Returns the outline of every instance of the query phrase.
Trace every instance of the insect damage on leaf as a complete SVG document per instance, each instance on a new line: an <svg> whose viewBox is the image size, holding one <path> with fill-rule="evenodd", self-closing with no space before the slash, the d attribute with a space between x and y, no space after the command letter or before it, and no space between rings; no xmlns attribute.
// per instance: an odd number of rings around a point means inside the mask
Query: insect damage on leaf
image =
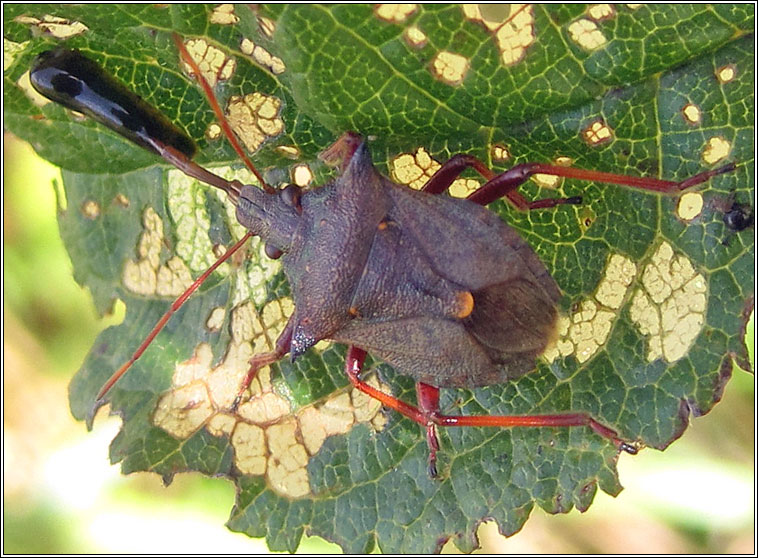
<svg viewBox="0 0 758 558"><path fill-rule="evenodd" d="M213 436L230 436L230 442L235 451L235 467L245 475L264 475L273 490L290 497L303 497L311 492L306 467L311 456L317 453L328 436L347 433L357 422L370 423L375 430L383 428L385 420L379 402L355 390L337 392L325 400L297 410L273 385L269 366L261 369L250 387L250 397L233 413L229 411L252 355L271 350L294 307L290 298L285 298L267 303L259 314L250 301L232 310L231 324L232 340L222 361L214 367L211 347L205 343L198 344L191 358L177 365L172 378L172 388L160 398L153 416L153 423L176 438L186 439L205 426ZM375 378L370 383L379 389L379 382Z"/></svg>
<svg viewBox="0 0 758 558"><path fill-rule="evenodd" d="M223 324L223 321L226 314L224 307L217 307L212 310L210 315L208 319L205 324L208 331L216 331L220 330Z"/></svg>
<svg viewBox="0 0 758 558"><path fill-rule="evenodd" d="M604 275L597 288L593 300L584 300L570 317L560 316L558 323L558 339L546 350L544 357L549 363L560 357L565 357L573 354L580 363L588 361L606 343L613 324L624 301L629 287L636 276L637 268L631 260L618 254L614 254L609 259Z"/></svg>
<svg viewBox="0 0 758 558"><path fill-rule="evenodd" d="M562 182L562 178L555 175L536 173L531 178L540 187L551 189L556 189ZM554 164L558 166L563 166L568 167L572 165L574 161L570 158L565 156L559 156L554 159Z"/></svg>
<svg viewBox="0 0 758 558"><path fill-rule="evenodd" d="M399 184L403 184L417 190L422 188L441 166L439 162L433 159L423 147L419 147L414 154L403 153L390 160L390 167L393 180ZM459 178L454 181L448 191L452 197L464 198L481 186L477 180L465 178Z"/></svg>
<svg viewBox="0 0 758 558"><path fill-rule="evenodd" d="M705 278L695 271L689 259L683 255L677 255L669 243L663 242L646 265L642 273L642 287L634 294L630 310L630 316L641 332L648 339L648 360L652 361L661 358L668 362L675 362L685 355L703 327L707 303Z"/></svg>
<svg viewBox="0 0 758 558"><path fill-rule="evenodd" d="M239 18L235 13L235 6L232 4L220 4L213 9L210 18L210 23L225 25L233 25L239 22Z"/></svg>
<svg viewBox="0 0 758 558"><path fill-rule="evenodd" d="M588 19L582 18L570 24L568 30L571 39L575 42L582 48L587 51L595 50L605 45L607 42L605 35L600 31L596 23Z"/></svg>
<svg viewBox="0 0 758 558"><path fill-rule="evenodd" d="M292 182L296 185L300 187L305 187L309 185L313 179L313 174L308 165L304 164L298 164L300 165L295 165L291 171L291 176Z"/></svg>
<svg viewBox="0 0 758 558"><path fill-rule="evenodd" d="M679 218L683 220L688 221L695 219L702 211L704 204L703 197L700 192L685 192L679 199L677 204L676 213Z"/></svg>
<svg viewBox="0 0 758 558"><path fill-rule="evenodd" d="M611 19L616 15L615 7L611 4L594 4L587 7L587 15L592 19L596 21L601 21Z"/></svg>
<svg viewBox="0 0 758 558"><path fill-rule="evenodd" d="M185 290L193 281L189 270L181 259L175 256L164 264L160 263L164 236L162 219L158 215L153 208L149 207L143 212L143 222L144 230L139 239L137 249L138 258L134 260L126 260L122 274L122 281L125 288L136 294L147 295L176 296Z"/></svg>
<svg viewBox="0 0 758 558"><path fill-rule="evenodd" d="M426 34L418 27L414 25L409 27L405 30L403 35L404 39L409 46L420 49L424 47L428 43L428 38Z"/></svg>
<svg viewBox="0 0 758 558"><path fill-rule="evenodd" d="M470 63L466 57L446 51L442 51L435 56L431 63L431 70L433 75L438 79L447 85L456 86L461 85L464 79Z"/></svg>
<svg viewBox="0 0 758 558"><path fill-rule="evenodd" d="M688 124L695 125L699 124L702 118L702 112L698 106L692 103L689 103L682 108L682 114L685 120Z"/></svg>
<svg viewBox="0 0 758 558"><path fill-rule="evenodd" d="M582 136L588 145L595 146L608 143L613 140L613 131L603 120L597 120L593 122L582 131Z"/></svg>
<svg viewBox="0 0 758 558"><path fill-rule="evenodd" d="M101 210L100 205L96 201L92 200L86 200L81 206L81 210L83 215L88 219L94 220L100 216Z"/></svg>
<svg viewBox="0 0 758 558"><path fill-rule="evenodd" d="M393 23L402 23L417 10L418 6L417 4L377 4L375 8L374 12L377 17L385 21Z"/></svg>
<svg viewBox="0 0 758 558"><path fill-rule="evenodd" d="M226 111L226 116L232 129L245 145L249 152L254 152L262 145L265 140L280 135L284 130L284 124L279 115L281 100L275 97L256 92L243 96L232 96L229 100Z"/></svg>
<svg viewBox="0 0 758 558"><path fill-rule="evenodd" d="M731 143L722 136L717 136L709 139L703 151L702 156L703 161L707 164L712 165L728 157L731 150Z"/></svg>
<svg viewBox="0 0 758 558"><path fill-rule="evenodd" d="M13 22L35 26L42 33L49 35L58 39L67 39L75 36L80 35L89 30L87 26L78 21L73 21L55 16L49 15L44 15L41 19L33 17L21 16L15 18Z"/></svg>
<svg viewBox="0 0 758 558"><path fill-rule="evenodd" d="M722 84L730 82L736 77L737 73L736 67L732 64L730 64L721 67L716 70L716 76Z"/></svg>
<svg viewBox="0 0 758 558"><path fill-rule="evenodd" d="M504 162L508 160L511 156L509 150L506 146L500 144L496 144L491 147L490 152L493 161L500 162Z"/></svg>
<svg viewBox="0 0 758 558"><path fill-rule="evenodd" d="M467 19L481 23L486 29L494 34L495 42L499 50L502 63L506 66L511 66L523 60L527 50L536 41L533 6L527 4L489 5L466 4L462 6L464 15Z"/></svg>
<svg viewBox="0 0 758 558"><path fill-rule="evenodd" d="M283 73L286 69L284 62L280 58L273 55L260 45L256 45L253 41L247 38L243 38L240 44L240 50L245 54L251 57L255 62L269 70L272 73L276 75Z"/></svg>
<svg viewBox="0 0 758 558"><path fill-rule="evenodd" d="M231 57L225 55L223 51L211 45L206 41L202 39L191 39L184 42L187 51L199 68L205 80L209 83L211 87L215 87L219 81L226 81L230 79L236 70L236 61ZM182 60L183 71L189 75L194 75L191 66Z"/></svg>

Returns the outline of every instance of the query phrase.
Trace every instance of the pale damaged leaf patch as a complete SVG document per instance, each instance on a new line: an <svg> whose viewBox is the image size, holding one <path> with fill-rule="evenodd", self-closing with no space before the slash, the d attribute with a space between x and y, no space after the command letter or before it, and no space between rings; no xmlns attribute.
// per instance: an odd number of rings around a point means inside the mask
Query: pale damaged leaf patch
<svg viewBox="0 0 758 558"><path fill-rule="evenodd" d="M558 176L550 174L536 173L531 178L538 186L550 189L555 189L562 183L562 178ZM554 160L554 164L558 166L570 166L574 162L571 158L564 156L559 156Z"/></svg>
<svg viewBox="0 0 758 558"><path fill-rule="evenodd" d="M599 21L611 19L616 16L616 12L613 4L595 4L588 6L587 11L588 16L595 21Z"/></svg>
<svg viewBox="0 0 758 558"><path fill-rule="evenodd" d="M175 256L171 258L164 264L159 263L164 237L162 218L149 206L143 213L143 222L144 230L138 242L137 252L138 259L126 261L122 275L122 281L126 289L136 294L144 295L177 296L186 290L193 281L189 270L185 264L180 258Z"/></svg>
<svg viewBox="0 0 758 558"><path fill-rule="evenodd" d="M100 204L93 200L87 200L82 203L81 207L81 211L85 218L93 220L99 217L101 212Z"/></svg>
<svg viewBox="0 0 758 558"><path fill-rule="evenodd" d="M404 32L403 36L405 40L408 45L414 48L423 48L427 44L428 40L427 36L419 27L415 26L409 26Z"/></svg>
<svg viewBox="0 0 758 558"><path fill-rule="evenodd" d="M370 423L377 430L384 427L384 416L379 412L382 404L355 390L341 391L322 401L297 410L292 407L289 399L275 389L269 367L262 368L250 386L249 396L234 414L229 410L249 367L249 360L253 355L273 350L276 340L294 309L291 299L285 298L267 303L259 313L252 301L239 305L232 311L231 324L232 339L223 361L214 367L211 347L204 343L198 345L192 358L177 365L172 378L172 389L162 396L153 415L153 423L176 438L185 439L204 427L214 436L228 436L235 453L235 467L245 475L264 475L272 490L289 497L303 497L311 494L306 466L310 458L317 453L328 436L347 433L358 422ZM380 389L379 381L373 376L368 383Z"/></svg>
<svg viewBox="0 0 758 558"><path fill-rule="evenodd" d="M114 198L114 203L124 208L128 208L130 205L130 201L128 197L127 197L122 193L118 193Z"/></svg>
<svg viewBox="0 0 758 558"><path fill-rule="evenodd" d="M235 6L232 4L220 4L213 9L210 18L211 23L223 25L233 25L239 22L239 18L235 13Z"/></svg>
<svg viewBox="0 0 758 558"><path fill-rule="evenodd" d="M716 70L716 76L719 81L723 84L731 82L736 77L737 73L736 67L732 64L728 64L728 65L721 67Z"/></svg>
<svg viewBox="0 0 758 558"><path fill-rule="evenodd" d="M700 192L685 192L678 200L676 212L678 217L683 220L690 221L699 216L702 211L704 204L703 197Z"/></svg>
<svg viewBox="0 0 758 558"><path fill-rule="evenodd" d="M596 146L608 143L613 140L613 131L603 120L596 120L582 130L582 136L586 143L591 146Z"/></svg>
<svg viewBox="0 0 758 558"><path fill-rule="evenodd" d="M442 82L452 86L457 86L462 83L469 68L469 61L466 57L446 51L442 51L435 56L431 63L431 70L433 75Z"/></svg>
<svg viewBox="0 0 758 558"><path fill-rule="evenodd" d="M290 145L280 145L274 149L283 156L293 160L299 159L300 155L300 150L296 146Z"/></svg>
<svg viewBox="0 0 758 558"><path fill-rule="evenodd" d="M612 326L625 299L627 292L637 273L637 268L631 260L618 254L614 254L610 258L603 277L598 286L593 299L583 301L571 316L560 316L558 323L558 339L547 348L543 356L551 364L556 358L574 355L580 363L586 362L604 346L611 332Z"/></svg>
<svg viewBox="0 0 758 558"><path fill-rule="evenodd" d="M480 4L464 4L462 7L464 15L467 19L480 23L493 34L503 65L512 66L525 58L526 50L536 41L533 7L527 4L502 4L496 5Z"/></svg>
<svg viewBox="0 0 758 558"><path fill-rule="evenodd" d="M293 167L291 171L291 177L294 184L300 187L304 187L309 185L313 179L313 174L308 165L304 164L300 164Z"/></svg>
<svg viewBox="0 0 758 558"><path fill-rule="evenodd" d="M167 177L168 188L167 193L169 211L176 226L177 241L175 247L176 252L188 265L193 272L202 272L215 262L216 258L208 233L210 226L210 219L205 208L206 195L208 188L195 179L188 176L176 169L169 169ZM224 269L220 269L220 273L228 274L228 266L224 265Z"/></svg>
<svg viewBox="0 0 758 558"><path fill-rule="evenodd" d="M190 56L198 66L205 79L213 89L220 81L225 81L231 78L236 69L236 61L232 58L225 55L223 51L211 45L206 41L202 39L192 39L184 41L185 46ZM185 72L190 76L194 76L193 70L187 63L182 60L182 66Z"/></svg>
<svg viewBox="0 0 758 558"><path fill-rule="evenodd" d="M25 71L19 78L16 84L33 104L38 107L42 107L52 102L46 97L37 92L32 86L31 84L29 71Z"/></svg>
<svg viewBox="0 0 758 558"><path fill-rule="evenodd" d="M215 307L211 312L206 323L206 329L212 332L219 331L223 323L224 318L226 314L224 307Z"/></svg>
<svg viewBox="0 0 758 558"><path fill-rule="evenodd" d="M712 165L728 157L731 150L731 143L722 136L717 136L709 139L702 153L702 158L705 163Z"/></svg>
<svg viewBox="0 0 758 558"><path fill-rule="evenodd" d="M276 97L256 92L248 94L243 97L233 95L229 100L226 110L226 116L229 123L235 133L244 144L248 151L254 153L267 139L275 137L284 131L284 122L279 116L282 101Z"/></svg>
<svg viewBox="0 0 758 558"><path fill-rule="evenodd" d="M606 37L600 30L595 22L589 19L582 18L570 24L568 30L570 38L583 49L587 51L593 51L603 46L608 42Z"/></svg>
<svg viewBox="0 0 758 558"><path fill-rule="evenodd" d="M26 49L28 47L29 41L25 41L20 43L11 41L4 37L3 39L4 55L3 63L5 71L11 66L19 54L23 53Z"/></svg>
<svg viewBox="0 0 758 558"><path fill-rule="evenodd" d="M660 357L669 362L674 362L685 356L704 324L707 299L707 285L704 277L695 272L691 262L683 255L676 255L669 243L663 242L645 267L642 274L642 287L634 294L630 311L631 318L648 341L648 360L652 362Z"/></svg>
<svg viewBox="0 0 758 558"><path fill-rule="evenodd" d="M169 171L168 184L168 205L171 216L176 225L176 253L183 258L194 273L201 273L213 264L219 256L225 252L224 248L213 245L208 235L210 220L206 207L206 195L216 196L226 211L225 222L234 240L239 240L246 232L236 217L236 208L220 190L212 189L174 169ZM248 257L235 269L233 290L234 296L232 303L236 305L251 298L257 304L262 304L267 296L266 285L280 270L281 262L265 257L264 247L259 238L255 237L249 241L247 248ZM248 169L225 166L213 169L214 173L228 181L237 180L244 184L255 184L255 177ZM217 268L216 272L226 277L231 271L232 267L228 261Z"/></svg>
<svg viewBox="0 0 758 558"><path fill-rule="evenodd" d="M404 153L397 156L390 163L391 178L399 184L403 184L417 190L421 189L442 165L433 159L423 147L419 147L415 154ZM473 179L456 179L448 190L451 196L459 198L465 198L479 187L480 183Z"/></svg>
<svg viewBox="0 0 758 558"><path fill-rule="evenodd" d="M500 144L496 144L491 147L490 151L491 157L493 161L500 162L504 162L510 159L511 155L509 149L505 146Z"/></svg>
<svg viewBox="0 0 758 558"><path fill-rule="evenodd" d="M57 39L67 39L84 33L90 29L80 21L73 21L55 16L49 15L44 15L41 19L27 16L18 16L13 20L17 23L26 24L32 26L43 34L51 36Z"/></svg>
<svg viewBox="0 0 758 558"><path fill-rule="evenodd" d="M691 125L696 125L700 123L702 118L702 112L698 106L691 103L689 103L682 108L682 114L685 121L686 122Z"/></svg>
<svg viewBox="0 0 758 558"><path fill-rule="evenodd" d="M255 62L275 75L283 73L286 69L284 62L280 58L273 55L260 45L256 45L253 41L247 38L243 38L240 44L240 49L243 53L252 58Z"/></svg>
<svg viewBox="0 0 758 558"><path fill-rule="evenodd" d="M402 23L417 10L418 6L417 4L377 4L374 9L375 14L378 18L391 23Z"/></svg>
<svg viewBox="0 0 758 558"><path fill-rule="evenodd" d="M259 28L264 35L268 38L271 38L275 32L276 26L275 22L271 19L267 17L263 16L258 16L257 20Z"/></svg>

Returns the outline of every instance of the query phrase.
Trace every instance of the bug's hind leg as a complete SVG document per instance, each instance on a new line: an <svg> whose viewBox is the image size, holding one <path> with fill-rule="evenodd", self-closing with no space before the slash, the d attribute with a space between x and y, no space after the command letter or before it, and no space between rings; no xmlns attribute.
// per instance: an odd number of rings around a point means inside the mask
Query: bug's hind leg
<svg viewBox="0 0 758 558"><path fill-rule="evenodd" d="M583 412L547 415L526 415L520 416L498 415L444 415L439 412L439 388L420 382L416 383L416 388L419 407L415 407L364 382L360 377L367 352L357 347L350 346L346 355L345 372L355 388L378 400L384 405L404 415L425 428L427 441L429 448L429 463L428 470L431 477L437 477L436 454L440 447L436 431L436 426L451 427L566 427L584 426L590 428L596 433L612 442L618 450L633 454L638 453L638 447L620 438L614 430L597 421L588 414Z"/></svg>
<svg viewBox="0 0 758 558"><path fill-rule="evenodd" d="M433 478L437 476L436 461L436 453L439 449L439 444L436 433L436 426L431 420L430 411L435 412L438 406L439 392L438 388L417 382L417 392L421 408L414 407L391 395L387 394L363 381L360 376L367 352L357 347L350 346L346 356L345 370L348 377L355 388L378 400L384 405L404 415L422 426L426 429L427 442L429 446L429 475Z"/></svg>

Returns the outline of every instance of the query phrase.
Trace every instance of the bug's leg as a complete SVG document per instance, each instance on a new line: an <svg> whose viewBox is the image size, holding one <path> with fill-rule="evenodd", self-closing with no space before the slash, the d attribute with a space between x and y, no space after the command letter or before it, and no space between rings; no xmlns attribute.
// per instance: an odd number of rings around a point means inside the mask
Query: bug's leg
<svg viewBox="0 0 758 558"><path fill-rule="evenodd" d="M493 183L498 184L502 181L501 177L517 168L498 175L477 158L466 154L456 154L442 165L423 187L423 191L433 194L443 193L466 168L472 168L488 181L484 185L467 198L483 206L501 197L506 197L518 209L525 210L552 207L563 204L581 204L581 197L561 198L555 198L530 202L514 189L527 180L528 175L520 178L519 173L515 173L519 180L506 180L508 187L489 201L481 201L475 198L484 188Z"/></svg>
<svg viewBox="0 0 758 558"><path fill-rule="evenodd" d="M735 163L730 163L719 168L703 172L679 182L663 180L651 177L642 177L616 174L598 171L538 163L522 163L494 177L467 198L482 205L486 205L502 197L507 197L518 209L526 210L550 207L564 203L581 203L581 198L546 199L529 202L515 190L534 174L547 174L557 176L626 186L659 193L674 194L706 181L715 176L735 170Z"/></svg>
<svg viewBox="0 0 758 558"><path fill-rule="evenodd" d="M236 412L244 396L245 392L257 375L258 371L262 368L276 362L282 358L290 349L293 327L293 313L276 342L274 351L253 356L250 360L250 367L243 381L240 385L238 392L231 406L231 411Z"/></svg>
<svg viewBox="0 0 758 558"><path fill-rule="evenodd" d="M357 347L352 346L348 348L345 366L346 374L355 388L380 401L383 405L392 409L411 419L425 428L429 452L428 473L433 478L437 477L436 461L436 453L439 449L439 444L436 432L436 428L432 418L438 412L439 396L439 389L420 382L416 383L417 395L420 408L415 407L366 383L360 379L362 368L367 352Z"/></svg>
<svg viewBox="0 0 758 558"><path fill-rule="evenodd" d="M609 173L598 171L538 163L523 163L497 175L482 162L471 155L457 154L449 160L434 174L423 188L426 192L434 194L444 192L466 168L473 168L488 181L467 198L481 205L486 205L502 197L506 197L515 207L521 210L541 209L563 204L581 204L581 197L553 198L528 202L516 189L534 174L544 174L627 186L660 193L674 194L708 180L714 176L735 170L735 164L731 163L716 169L705 171L680 182L662 180L650 177L641 177Z"/></svg>
<svg viewBox="0 0 758 558"><path fill-rule="evenodd" d="M491 415L473 416L469 415L457 416L432 414L430 418L433 423L445 427L463 426L486 427L564 427L587 426L600 435L611 441L620 450L632 454L636 454L638 450L636 446L621 439L615 431L597 421L586 413L568 413L564 414L511 416L503 415Z"/></svg>
<svg viewBox="0 0 758 558"><path fill-rule="evenodd" d="M359 134L349 131L344 133L329 147L320 154L319 158L326 164L333 167L338 167L343 173L347 165L355 152L363 140Z"/></svg>
<svg viewBox="0 0 758 558"><path fill-rule="evenodd" d="M355 388L362 392L379 401L385 406L390 408L398 412L420 424L426 427L426 420L423 413L417 408L366 383L360 379L363 364L367 355L366 351L354 346L349 346L346 356L345 370L349 379Z"/></svg>
<svg viewBox="0 0 758 558"><path fill-rule="evenodd" d="M436 454L440 447L435 424L430 418L439 413L439 388L417 381L416 386L417 399L420 410L426 418L426 422L425 427L427 443L429 448L428 469L428 473L431 478L436 478L438 475L436 464Z"/></svg>
<svg viewBox="0 0 758 558"><path fill-rule="evenodd" d="M359 378L367 352L351 345L346 355L345 372L355 388L380 401L383 405L396 411L425 427L430 451L429 464L430 476L436 476L436 452L440 449L434 426L451 427L563 427L582 426L589 427L598 434L609 440L621 451L635 455L639 448L620 438L614 430L600 423L586 413L573 413L546 415L509 416L503 415L461 416L445 415L439 414L439 388L418 382L416 388L420 408L415 407L364 382Z"/></svg>
<svg viewBox="0 0 758 558"><path fill-rule="evenodd" d="M191 68L192 74L203 90L208 101L222 129L228 140L240 158L256 177L266 192L271 193L275 192L274 188L268 185L242 148L220 106L217 98L212 88L204 76L198 65L189 53L180 35L174 33L172 37L183 61ZM224 68L222 67L219 72Z"/></svg>
<svg viewBox="0 0 758 558"><path fill-rule="evenodd" d="M105 404L105 396L113 386L141 356L157 335L163 328L170 318L199 287L219 266L233 255L253 234L247 233L188 287L173 303L160 319L142 343L127 362L122 365L104 384L97 395L95 403L87 416L87 425L90 430L97 410Z"/></svg>

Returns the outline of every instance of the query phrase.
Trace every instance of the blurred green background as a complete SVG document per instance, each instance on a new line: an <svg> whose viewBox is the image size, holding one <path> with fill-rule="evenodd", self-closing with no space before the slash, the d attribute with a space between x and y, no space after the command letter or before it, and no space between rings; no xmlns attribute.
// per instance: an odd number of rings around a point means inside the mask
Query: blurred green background
<svg viewBox="0 0 758 558"><path fill-rule="evenodd" d="M6 134L4 140L3 236L4 504L4 553L265 553L265 542L228 531L223 525L235 500L232 482L179 474L172 485L165 489L158 477L147 473L121 477L118 466L109 465L107 446L118 430L119 421L101 412L91 434L68 414L67 385L101 328L121 320L122 308L103 320L97 318L89 294L73 281L70 262L58 234L54 180L60 181L57 170L35 156L31 147ZM722 400L708 416L693 419L684 436L663 453L653 450L620 457L619 474L625 489L616 499L599 492L589 512L552 516L536 509L522 531L509 539L498 536L495 524L483 524L479 533L484 553L754 553L755 482L754 477L755 407L753 375L736 369ZM316 538L304 539L299 552L315 553L338 552L340 548ZM754 336L752 322L746 335L752 352ZM449 542L444 551L456 551Z"/></svg>

